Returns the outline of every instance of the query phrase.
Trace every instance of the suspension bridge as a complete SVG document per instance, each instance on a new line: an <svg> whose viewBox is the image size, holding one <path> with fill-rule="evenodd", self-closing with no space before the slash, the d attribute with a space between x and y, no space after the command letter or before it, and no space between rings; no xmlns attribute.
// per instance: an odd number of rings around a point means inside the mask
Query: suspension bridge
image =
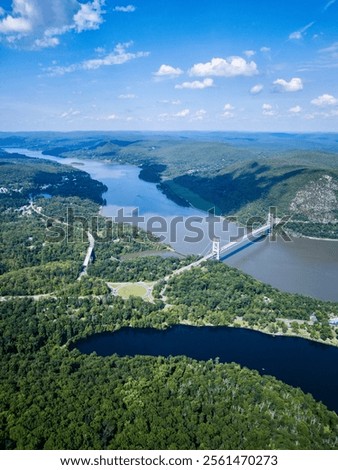
<svg viewBox="0 0 338 470"><path fill-rule="evenodd" d="M212 250L210 253L203 257L203 261L210 259L214 259L219 260L236 251L240 248L250 244L263 236L268 235L274 226L278 221L269 213L267 222L262 226L256 229L245 234L244 236L237 239L229 242L222 246L219 239L213 239Z"/></svg>
<svg viewBox="0 0 338 470"><path fill-rule="evenodd" d="M260 227L247 233L243 236L235 240L222 245L220 239L213 239L211 252L209 244L205 249L209 252L206 254L201 253L202 257L198 260L173 272L173 273L167 276L164 280L168 281L172 276L180 274L185 271L200 265L204 262L213 259L218 261L235 252L242 247L243 248L258 240L260 238L269 234L274 226L279 223L279 219L275 219L270 212L266 223Z"/></svg>

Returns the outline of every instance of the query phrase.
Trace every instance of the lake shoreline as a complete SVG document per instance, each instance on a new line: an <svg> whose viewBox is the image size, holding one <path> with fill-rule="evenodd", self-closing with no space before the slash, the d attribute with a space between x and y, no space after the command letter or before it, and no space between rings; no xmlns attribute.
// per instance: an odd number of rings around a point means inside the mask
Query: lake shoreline
<svg viewBox="0 0 338 470"><path fill-rule="evenodd" d="M76 350L82 354L95 354L99 357L107 357L115 355L122 357L150 356L155 357L170 357L179 356L191 358L200 361L218 361L222 363L237 363L242 367L257 371L262 376L267 375L272 376L292 386L301 388L304 393L311 393L317 401L322 401L328 408L338 412L337 390L338 386L338 377L330 372L338 358L338 348L299 337L291 337L273 336L260 332L239 327L221 326L201 326L197 327L183 324L175 324L163 329L150 326L144 327L130 326L123 324L117 330L94 333L83 338L74 338L68 345L69 351Z"/></svg>
<svg viewBox="0 0 338 470"><path fill-rule="evenodd" d="M266 329L253 326L234 324L220 324L216 325L209 323L198 324L187 320L183 320L173 324L166 324L154 326L136 327L132 324L120 325L115 329L109 329L102 331L88 334L84 336L75 336L64 346L72 349L72 345L81 340L86 340L92 336L107 333L114 333L123 328L132 328L145 329L149 328L160 331L165 331L178 326L184 326L196 328L229 328L247 331L251 331L272 337L279 338L292 338L301 339L312 343L319 344L337 349L338 347L338 337L334 342L325 341L321 339L311 338L307 336L290 332L285 333L281 332L275 333L270 332ZM294 320L288 319L289 322Z"/></svg>

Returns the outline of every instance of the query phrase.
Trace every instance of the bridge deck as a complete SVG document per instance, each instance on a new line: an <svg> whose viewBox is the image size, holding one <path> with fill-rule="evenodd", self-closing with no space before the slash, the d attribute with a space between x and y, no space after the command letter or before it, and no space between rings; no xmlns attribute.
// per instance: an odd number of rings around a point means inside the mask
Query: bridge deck
<svg viewBox="0 0 338 470"><path fill-rule="evenodd" d="M220 254L224 254L225 252L229 251L243 243L243 242L250 241L257 238L271 229L270 223L265 225L254 231L247 234L238 240L231 242L228 243L220 248Z"/></svg>
<svg viewBox="0 0 338 470"><path fill-rule="evenodd" d="M268 222L268 223L261 227L249 233L248 233L238 240L231 242L227 243L227 244L220 248L220 255L225 255L223 254L235 248L243 243L243 242L253 240L251 239L259 238L259 236L271 230L273 223ZM163 279L168 282L172 277L182 273L194 267L196 267L203 263L203 262L211 259L215 256L213 252L192 263L179 269L168 275Z"/></svg>
<svg viewBox="0 0 338 470"><path fill-rule="evenodd" d="M271 230L271 223L270 225L269 223L265 225L249 233L248 233L241 238L237 240L228 243L220 248L220 255L224 255L226 252L230 251L245 242L249 240L258 238L261 235L265 233L270 230ZM214 257L214 253L209 253L209 254L203 257L201 261L205 261L213 258Z"/></svg>

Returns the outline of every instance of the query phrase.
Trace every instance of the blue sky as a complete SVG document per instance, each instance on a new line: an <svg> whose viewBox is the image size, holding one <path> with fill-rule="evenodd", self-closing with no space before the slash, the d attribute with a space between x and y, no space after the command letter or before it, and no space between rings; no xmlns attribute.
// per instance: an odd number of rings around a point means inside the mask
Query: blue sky
<svg viewBox="0 0 338 470"><path fill-rule="evenodd" d="M0 131L37 130L205 130L272 131L338 131L338 0L306 0L275 2L268 0L193 0L138 0L132 1L92 0L0 0Z"/></svg>

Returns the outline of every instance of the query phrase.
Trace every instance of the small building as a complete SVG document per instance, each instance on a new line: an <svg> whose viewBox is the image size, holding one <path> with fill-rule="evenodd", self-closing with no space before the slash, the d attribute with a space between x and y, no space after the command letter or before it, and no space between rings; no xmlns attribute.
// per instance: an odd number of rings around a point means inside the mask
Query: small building
<svg viewBox="0 0 338 470"><path fill-rule="evenodd" d="M338 317L334 318L333 318L329 320L329 324L334 326L338 326Z"/></svg>
<svg viewBox="0 0 338 470"><path fill-rule="evenodd" d="M310 321L313 323L317 323L318 321L317 317L316 317L315 313L312 313L310 316Z"/></svg>

